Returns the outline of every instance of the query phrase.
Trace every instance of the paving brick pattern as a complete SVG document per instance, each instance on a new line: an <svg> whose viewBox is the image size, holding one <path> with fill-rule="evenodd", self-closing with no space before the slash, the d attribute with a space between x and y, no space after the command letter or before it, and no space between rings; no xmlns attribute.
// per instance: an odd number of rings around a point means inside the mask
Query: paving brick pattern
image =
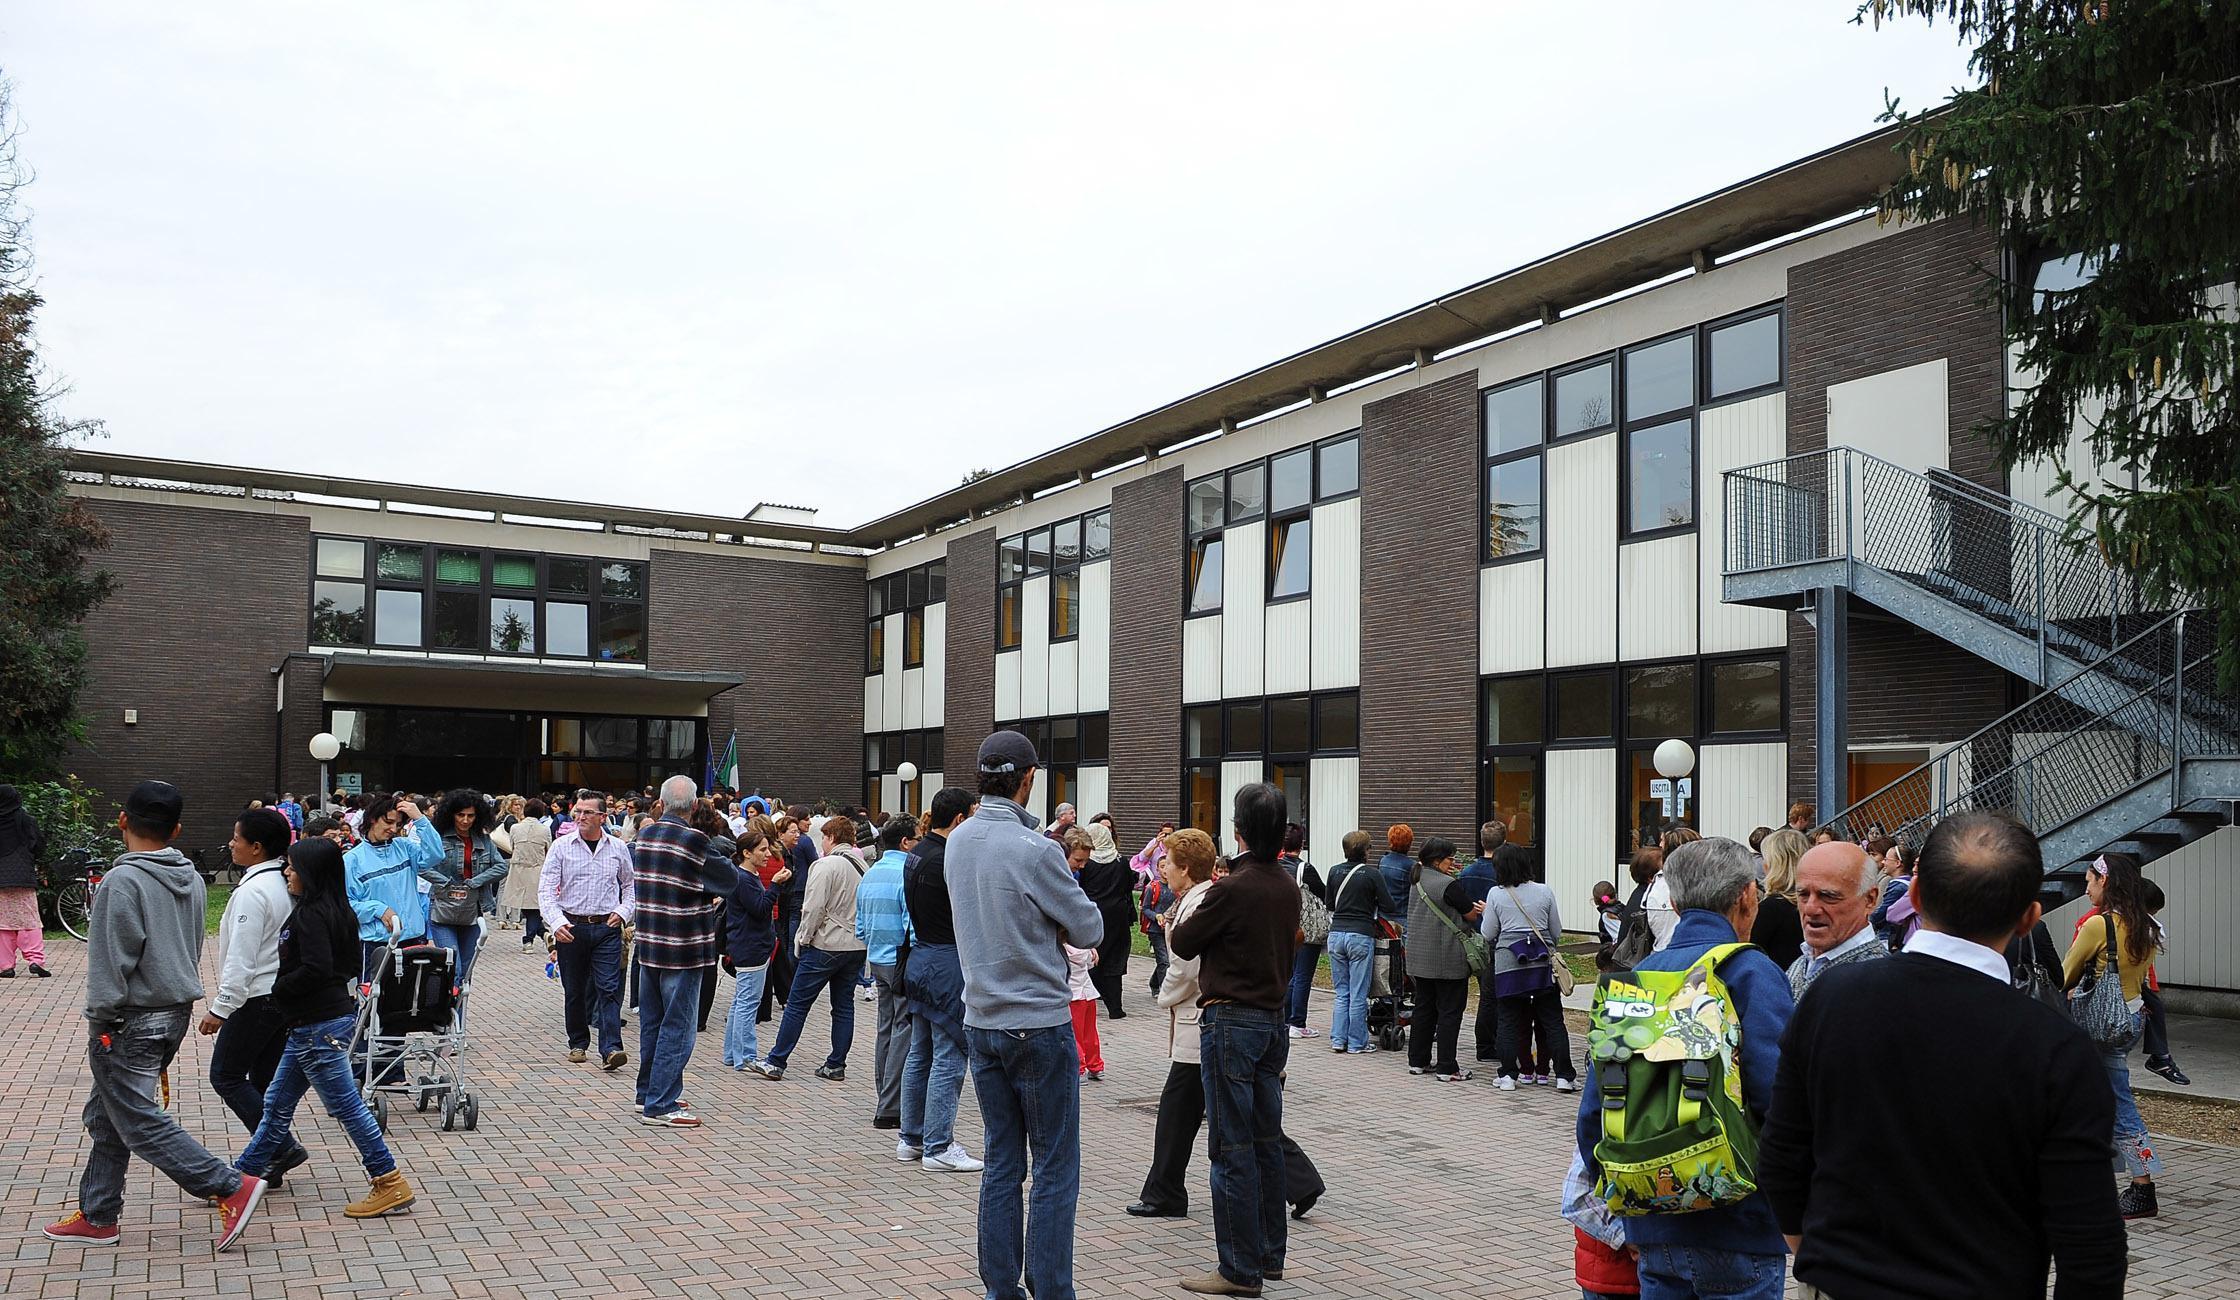
<svg viewBox="0 0 2240 1300"><path fill-rule="evenodd" d="M700 1042L685 1090L708 1126L696 1133L649 1129L633 1120L630 1076L565 1063L557 986L501 932L482 965L474 1081L485 1100L479 1132L443 1134L434 1114L396 1113L389 1139L422 1198L412 1215L357 1224L340 1213L364 1183L341 1131L308 1100L298 1119L314 1160L269 1200L237 1253L211 1254L212 1213L139 1163L129 1178L121 1246L97 1250L45 1242L37 1228L72 1208L85 1139L76 1119L85 1089L80 1008L84 949L66 941L52 949L57 979L0 983L0 1209L0 1295L11 1297L327 1296L598 1297L612 1296L961 1297L975 1296L975 1179L895 1164L891 1134L873 1130L868 1003L844 1084L810 1075L827 1042L824 1016L813 1019L793 1077L776 1085L720 1068L720 1020ZM1571 1097L1537 1089L1502 1097L1483 1080L1451 1086L1406 1076L1399 1055L1335 1059L1318 1038L1294 1046L1287 1128L1318 1161L1331 1193L1292 1235L1287 1279L1270 1296L1455 1297L1572 1296L1569 1231L1552 1210L1568 1143ZM1083 1089L1083 1187L1075 1257L1083 1296L1172 1297L1176 1277L1210 1267L1213 1255L1202 1162L1193 1167L1193 1218L1144 1222L1123 1215L1145 1171L1162 1062L1163 1021L1141 1013L1101 1026L1110 1076ZM2240 1290L2240 1151L2165 1140L2164 1219L2133 1231L2132 1297L2229 1297ZM191 1035L174 1070L176 1109L189 1129L230 1157L247 1139L203 1082L208 1040ZM977 1149L980 1135L969 1086L959 1136Z"/></svg>

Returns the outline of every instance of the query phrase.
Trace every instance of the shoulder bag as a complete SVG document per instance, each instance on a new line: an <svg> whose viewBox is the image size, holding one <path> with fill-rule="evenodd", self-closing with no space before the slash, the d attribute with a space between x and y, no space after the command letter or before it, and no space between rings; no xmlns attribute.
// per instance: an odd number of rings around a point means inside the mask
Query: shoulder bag
<svg viewBox="0 0 2240 1300"><path fill-rule="evenodd" d="M1419 879L1416 885L1417 892L1424 899L1429 909L1460 941L1467 968L1473 977L1483 972L1491 965L1491 945L1477 932L1458 924L1445 908L1426 891Z"/></svg>
<svg viewBox="0 0 2240 1300"><path fill-rule="evenodd" d="M1326 943L1330 929L1330 910L1320 897L1304 889L1303 882L1304 862L1294 860L1290 873L1300 900L1300 919L1298 929L1298 941L1303 944L1320 945Z"/></svg>
<svg viewBox="0 0 2240 1300"><path fill-rule="evenodd" d="M2105 951L2103 968L2096 974L2088 971L2068 999L2070 1013L2098 1049L2111 1052L2127 1047L2137 1033L2136 1020L2126 1004L2121 985L2116 933L2110 917L2103 913Z"/></svg>
<svg viewBox="0 0 2240 1300"><path fill-rule="evenodd" d="M1556 987L1560 995L1567 996L1573 992L1576 982L1575 974L1558 949L1540 931L1515 895L1513 888L1504 886L1504 891L1526 921L1529 928L1547 951L1553 970Z"/></svg>

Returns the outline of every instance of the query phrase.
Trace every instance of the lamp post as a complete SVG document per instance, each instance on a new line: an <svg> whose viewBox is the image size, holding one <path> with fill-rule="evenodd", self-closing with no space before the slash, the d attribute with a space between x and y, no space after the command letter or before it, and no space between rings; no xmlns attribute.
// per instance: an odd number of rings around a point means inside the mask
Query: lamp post
<svg viewBox="0 0 2240 1300"><path fill-rule="evenodd" d="M341 751L341 742L331 733L322 731L310 739L308 746L310 756L320 764L319 805L324 808L331 793L328 765Z"/></svg>
<svg viewBox="0 0 2240 1300"><path fill-rule="evenodd" d="M914 814L918 812L915 786L920 776L919 768L914 762L904 761L898 768L896 773L903 789L902 795L905 806L905 810Z"/></svg>
<svg viewBox="0 0 2240 1300"><path fill-rule="evenodd" d="M1654 752L1652 761L1656 771L1663 777L1672 783L1672 809L1678 820L1685 824L1689 814L1688 800L1683 797L1680 782L1692 772L1697 756L1688 742L1678 738L1671 738L1659 744Z"/></svg>

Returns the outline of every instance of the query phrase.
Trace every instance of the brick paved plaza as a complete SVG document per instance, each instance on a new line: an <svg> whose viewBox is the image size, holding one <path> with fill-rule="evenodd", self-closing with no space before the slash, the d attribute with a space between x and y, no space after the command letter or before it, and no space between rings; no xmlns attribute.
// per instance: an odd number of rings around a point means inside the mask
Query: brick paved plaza
<svg viewBox="0 0 2240 1300"><path fill-rule="evenodd" d="M0 1161L10 1171L0 1211L12 1247L0 1261L0 1294L9 1297L214 1296L494 1296L719 1295L868 1297L974 1296L975 1177L926 1173L892 1161L892 1134L872 1130L868 1003L845 1084L822 1083L809 1072L827 1042L821 1010L782 1084L720 1068L720 1010L687 1075L687 1097L708 1123L700 1133L646 1129L630 1110L631 1076L564 1062L557 989L508 934L495 934L481 971L475 1085L485 1098L479 1132L443 1134L435 1114L396 1113L389 1138L421 1197L412 1215L355 1225L340 1214L364 1182L345 1139L308 1096L298 1119L315 1160L268 1201L237 1254L212 1256L210 1211L136 1163L119 1248L91 1249L47 1243L36 1230L74 1205L85 1079L79 1014L84 948L67 940L51 947L57 979L0 983ZM1304 1224L1294 1224L1288 1276L1270 1295L1477 1297L1572 1295L1569 1230L1552 1212L1570 1132L1571 1098L1541 1089L1500 1097L1483 1080L1452 1086L1408 1077L1397 1055L1335 1060L1318 1038L1294 1053L1286 1126L1318 1161L1331 1193ZM1172 1297L1175 1277L1210 1266L1212 1245L1201 1163L1194 1167L1192 1219L1144 1222L1122 1214L1144 1174L1163 1063L1163 1020L1141 1013L1103 1027L1110 1077L1086 1088L1077 1271L1083 1296ZM2166 1140L2161 1221L2133 1228L2132 1297L2230 1297L2240 1292L2240 1151ZM247 1139L202 1079L208 1040L192 1035L174 1071L176 1105L188 1127L229 1158ZM977 1150L979 1135L969 1085L959 1137Z"/></svg>

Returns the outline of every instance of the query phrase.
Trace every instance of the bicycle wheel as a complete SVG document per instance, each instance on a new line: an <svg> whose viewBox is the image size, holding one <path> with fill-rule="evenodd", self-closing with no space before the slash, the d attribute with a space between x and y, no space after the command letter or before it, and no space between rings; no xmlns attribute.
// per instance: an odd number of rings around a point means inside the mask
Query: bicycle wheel
<svg viewBox="0 0 2240 1300"><path fill-rule="evenodd" d="M81 941L87 940L90 926L90 895L84 881L71 881L57 890L56 901L57 918L65 930L73 937Z"/></svg>

